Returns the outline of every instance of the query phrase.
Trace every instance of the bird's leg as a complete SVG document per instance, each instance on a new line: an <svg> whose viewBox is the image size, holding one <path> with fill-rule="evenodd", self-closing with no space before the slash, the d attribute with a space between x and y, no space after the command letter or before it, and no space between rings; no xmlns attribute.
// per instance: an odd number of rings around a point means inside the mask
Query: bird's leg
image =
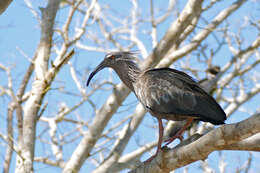
<svg viewBox="0 0 260 173"><path fill-rule="evenodd" d="M161 146L163 139L163 133L164 129L163 127L162 120L161 118L157 118L159 127L159 137L157 147L156 153L148 159L145 161L143 162L145 163L149 162L156 157L160 150L161 150Z"/></svg>
<svg viewBox="0 0 260 173"><path fill-rule="evenodd" d="M181 141L183 139L182 134L186 129L186 128L190 127L189 126L192 122L194 118L188 118L185 124L175 135L164 141L164 142L168 142L164 145L167 146L168 145L176 139L179 138Z"/></svg>
<svg viewBox="0 0 260 173"><path fill-rule="evenodd" d="M157 146L157 150L155 155L157 155L159 152L161 148L161 145L163 141L163 134L164 130L162 122L162 119L158 118L156 119L158 119L159 131L159 137Z"/></svg>

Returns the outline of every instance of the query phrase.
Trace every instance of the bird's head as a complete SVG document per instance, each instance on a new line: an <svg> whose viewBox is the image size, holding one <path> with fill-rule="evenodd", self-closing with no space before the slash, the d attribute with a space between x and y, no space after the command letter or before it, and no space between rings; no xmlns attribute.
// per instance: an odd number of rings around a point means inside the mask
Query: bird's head
<svg viewBox="0 0 260 173"><path fill-rule="evenodd" d="M125 62L132 62L134 58L133 59L135 52L113 52L105 55L104 59L94 70L90 75L87 81L87 83L86 85L88 86L91 80L94 76L98 72L105 68L105 67L109 67L114 69L119 68L120 68L120 65Z"/></svg>

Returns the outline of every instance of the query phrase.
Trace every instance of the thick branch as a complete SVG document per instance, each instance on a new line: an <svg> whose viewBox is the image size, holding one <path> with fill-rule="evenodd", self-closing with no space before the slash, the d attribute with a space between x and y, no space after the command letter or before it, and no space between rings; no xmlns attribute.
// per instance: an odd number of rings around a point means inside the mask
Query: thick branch
<svg viewBox="0 0 260 173"><path fill-rule="evenodd" d="M114 90L113 94L108 98L106 103L103 105L101 109L99 109L87 133L86 133L81 141L78 146L73 153L71 158L70 159L67 163L63 171L64 172L72 172L77 171L80 169L86 158L90 156L90 152L93 147L100 136L106 125L119 106L121 105L123 101L129 93L129 89L127 89L123 84L119 84Z"/></svg>
<svg viewBox="0 0 260 173"><path fill-rule="evenodd" d="M88 157L91 150L95 144L97 140L101 134L104 128L114 113L118 108L122 102L130 92L125 86L121 84L121 85L114 90L113 94L109 97L107 102L104 105L97 113L89 130L79 145L66 165L64 172L69 172L79 170L84 161ZM184 29L189 26L189 22L193 19L194 15L200 12L202 0L190 0L187 4L185 8L178 19L174 22L163 38L160 42L151 56L144 62L143 66L148 67L155 63L157 63L163 56L171 47L175 39L177 39L179 35L181 35ZM161 56L155 56L159 54ZM155 58L158 61L154 61Z"/></svg>
<svg viewBox="0 0 260 173"><path fill-rule="evenodd" d="M156 47L153 52L149 57L149 59L144 65L145 67L149 67L152 65L156 65L167 53L172 47L173 45L177 43L180 36L187 27L189 27L192 22L193 19L198 17L200 15L201 11L201 5L203 1L201 0L189 0L179 17L176 20L169 28L165 35L164 36L160 41Z"/></svg>
<svg viewBox="0 0 260 173"><path fill-rule="evenodd" d="M146 111L140 103L136 108L136 110L135 114L129 123L130 124L127 124L121 132L120 136L123 136L116 140L115 145L111 153L108 157L94 172L95 173L110 172L114 172L115 167L116 167L115 163L117 163L117 162L125 148L129 141L132 136L143 119L144 115L145 115ZM149 149L148 147L147 150Z"/></svg>
<svg viewBox="0 0 260 173"><path fill-rule="evenodd" d="M150 163L146 163L134 170L130 172L133 173L145 172L154 173L165 173L184 166L196 161L206 159L211 152L218 150L229 149L232 144L238 143L243 140L260 132L260 113L259 113L239 123L224 125L216 129L201 137L197 140L187 145L183 145L183 146L172 149L165 149L154 159Z"/></svg>
<svg viewBox="0 0 260 173"><path fill-rule="evenodd" d="M196 35L190 43L184 46L176 51L172 52L168 57L162 60L158 66L158 67L162 67L169 66L173 62L186 55L198 47L203 40L221 23L229 16L239 8L245 1L246 0L238 0L230 6L219 13L211 23L204 29Z"/></svg>
<svg viewBox="0 0 260 173"><path fill-rule="evenodd" d="M38 48L37 52L37 56L35 60L35 70L36 78L33 84L30 96L24 107L23 133L23 141L19 141L22 153L22 155L25 160L23 161L21 158L17 157L16 172L31 172L33 169L33 164L34 150L35 140L36 126L37 114L40 107L43 99L46 92L46 88L50 85L46 81L46 76L48 69L48 62L50 54L51 45L52 45L53 26L57 11L59 6L60 0L52 0L48 2L47 8L43 9L42 10L41 35L41 39Z"/></svg>
<svg viewBox="0 0 260 173"><path fill-rule="evenodd" d="M12 103L12 102L8 105L8 109L7 124L7 130L8 136L7 141L8 139L7 143L8 145L6 151L4 163L4 172L9 172L9 170L11 162L13 150L13 115L15 104Z"/></svg>
<svg viewBox="0 0 260 173"><path fill-rule="evenodd" d="M230 144L232 145L223 146L223 148L220 147L219 149L222 150L235 150L252 151L260 151L260 133L258 133L250 137L236 143Z"/></svg>

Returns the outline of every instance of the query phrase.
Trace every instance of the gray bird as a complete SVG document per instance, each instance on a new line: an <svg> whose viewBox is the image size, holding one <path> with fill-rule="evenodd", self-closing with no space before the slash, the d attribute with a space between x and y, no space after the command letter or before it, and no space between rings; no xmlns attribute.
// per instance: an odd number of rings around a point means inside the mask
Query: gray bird
<svg viewBox="0 0 260 173"><path fill-rule="evenodd" d="M134 61L135 57L133 52L113 52L107 54L104 59L94 70L90 75L87 81L87 87L95 74L104 68L107 67L113 68L123 82L135 95L148 112L153 116L157 118L159 126L159 136L156 154L146 161L152 160L160 151L163 138L163 128L162 119L177 121L186 120L186 124L173 136L165 141L167 145L177 138L181 138L184 131L191 123L195 119L217 125L223 124L226 119L226 114L214 98L205 92L194 79L185 73L184 72L169 68L156 68L142 71Z"/></svg>

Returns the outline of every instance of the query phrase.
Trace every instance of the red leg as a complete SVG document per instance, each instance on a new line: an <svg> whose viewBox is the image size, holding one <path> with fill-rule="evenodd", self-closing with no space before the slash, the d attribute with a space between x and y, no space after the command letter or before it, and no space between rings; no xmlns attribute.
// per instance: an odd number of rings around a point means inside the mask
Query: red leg
<svg viewBox="0 0 260 173"><path fill-rule="evenodd" d="M164 145L167 146L168 145L176 139L179 138L181 141L183 137L182 136L183 132L187 129L186 128L190 127L189 126L192 122L194 118L189 118L188 120L187 118L186 124L176 133L177 134L171 137L165 141L163 142L168 142Z"/></svg>
<svg viewBox="0 0 260 173"><path fill-rule="evenodd" d="M163 139L163 133L164 129L162 123L162 119L158 118L156 119L158 119L159 131L159 137L157 146L157 150L155 155L157 155L159 152L161 148L161 146Z"/></svg>
<svg viewBox="0 0 260 173"><path fill-rule="evenodd" d="M163 129L162 119L161 118L157 118L159 127L159 137L158 141L157 148L155 155L152 156L143 163L149 162L156 157L160 150L161 150L161 146L163 139L163 135L164 127Z"/></svg>

